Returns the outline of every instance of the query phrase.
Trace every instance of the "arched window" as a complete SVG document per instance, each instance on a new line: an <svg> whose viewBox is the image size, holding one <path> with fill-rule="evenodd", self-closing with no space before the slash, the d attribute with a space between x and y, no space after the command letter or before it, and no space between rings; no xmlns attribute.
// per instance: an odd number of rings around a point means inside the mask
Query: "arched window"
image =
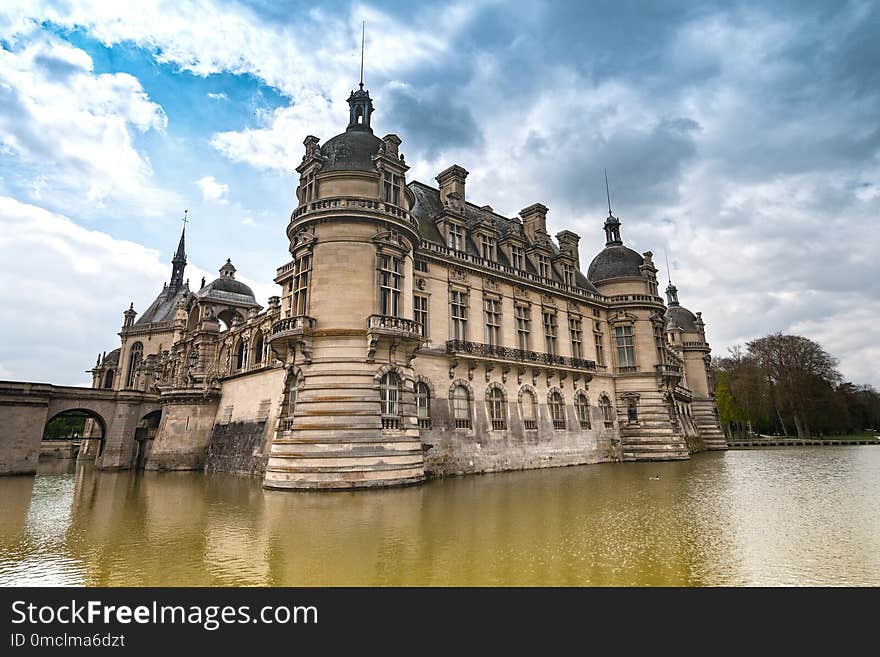
<svg viewBox="0 0 880 657"><path fill-rule="evenodd" d="M291 430L293 426L300 382L294 374L290 373L287 378L286 391L286 396L282 412L283 418L281 426L283 430Z"/></svg>
<svg viewBox="0 0 880 657"><path fill-rule="evenodd" d="M380 382L380 395L382 422L382 429L397 429L400 427L399 380L398 376L392 372L388 372L382 378Z"/></svg>
<svg viewBox="0 0 880 657"><path fill-rule="evenodd" d="M126 387L130 388L134 387L137 376L137 371L142 361L143 351L143 346L141 342L135 342L132 346L130 350L128 373L126 381Z"/></svg>
<svg viewBox="0 0 880 657"><path fill-rule="evenodd" d="M261 365L263 361L264 341L263 332L259 330L258 335L253 348L253 354L252 359L255 366Z"/></svg>
<svg viewBox="0 0 880 657"><path fill-rule="evenodd" d="M417 415L419 428L426 429L430 429L432 425L431 422L430 399L430 391L426 383L419 381L416 385L416 397Z"/></svg>
<svg viewBox="0 0 880 657"><path fill-rule="evenodd" d="M575 396L575 407L578 420L581 430L587 430L591 429L588 399L582 393Z"/></svg>
<svg viewBox="0 0 880 657"><path fill-rule="evenodd" d="M607 396L603 394L599 403L605 426L609 427L613 426L613 409L610 401Z"/></svg>
<svg viewBox="0 0 880 657"><path fill-rule="evenodd" d="M463 385L458 385L454 388L453 395L453 412L455 423L455 427L461 429L471 429L470 404L470 400L468 391Z"/></svg>
<svg viewBox="0 0 880 657"><path fill-rule="evenodd" d="M638 424L638 419L637 400L632 398L627 401L627 420L629 424Z"/></svg>
<svg viewBox="0 0 880 657"><path fill-rule="evenodd" d="M237 345L235 353L235 370L239 371L244 369L247 363L247 356L248 350L246 341L240 339Z"/></svg>
<svg viewBox="0 0 880 657"><path fill-rule="evenodd" d="M103 387L106 389L109 389L113 387L114 373L116 372L112 369L109 369L105 374Z"/></svg>
<svg viewBox="0 0 880 657"><path fill-rule="evenodd" d="M564 404L562 396L557 390L550 393L549 400L550 411L554 429L564 430L566 428L566 424L564 410Z"/></svg>
<svg viewBox="0 0 880 657"><path fill-rule="evenodd" d="M522 416L525 430L537 430L536 408L535 395L529 390L524 390L520 399Z"/></svg>
<svg viewBox="0 0 880 657"><path fill-rule="evenodd" d="M506 421L505 404L503 391L499 388L495 387L490 390L487 399L491 424L493 430L506 430Z"/></svg>

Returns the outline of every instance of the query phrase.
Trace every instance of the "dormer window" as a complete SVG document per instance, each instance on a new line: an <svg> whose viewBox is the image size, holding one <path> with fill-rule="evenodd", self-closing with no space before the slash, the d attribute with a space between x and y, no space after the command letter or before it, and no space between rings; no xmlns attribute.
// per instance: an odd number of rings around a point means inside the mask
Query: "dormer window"
<svg viewBox="0 0 880 657"><path fill-rule="evenodd" d="M516 246L511 246L511 263L513 268L519 270L524 270L524 258L523 251L520 247Z"/></svg>
<svg viewBox="0 0 880 657"><path fill-rule="evenodd" d="M462 227L456 224L449 224L447 237L448 243L448 248L458 251L464 251L464 235Z"/></svg>
<svg viewBox="0 0 880 657"><path fill-rule="evenodd" d="M484 259L492 261L496 260L495 255L496 243L495 239L484 234L481 239L482 253L483 260Z"/></svg>
<svg viewBox="0 0 880 657"><path fill-rule="evenodd" d="M389 175L386 175L384 185L384 198L385 202L390 203L396 206L400 205L400 196L402 184L402 177L398 175L393 174Z"/></svg>
<svg viewBox="0 0 880 657"><path fill-rule="evenodd" d="M550 262L548 257L542 255L538 255L537 258L539 274L542 278L550 278Z"/></svg>
<svg viewBox="0 0 880 657"><path fill-rule="evenodd" d="M575 275L573 266L565 262L562 267L563 271L565 285L574 286L574 281Z"/></svg>

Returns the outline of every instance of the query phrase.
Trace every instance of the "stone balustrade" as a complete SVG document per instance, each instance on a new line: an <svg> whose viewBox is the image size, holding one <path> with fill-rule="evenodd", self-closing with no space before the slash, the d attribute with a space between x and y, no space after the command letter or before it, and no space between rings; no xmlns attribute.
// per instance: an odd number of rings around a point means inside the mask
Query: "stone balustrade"
<svg viewBox="0 0 880 657"><path fill-rule="evenodd" d="M341 196L320 199L302 204L295 209L291 217L291 221L296 221L309 215L328 213L348 212L389 215L411 226L414 230L418 231L418 223L407 210L396 205L375 199Z"/></svg>
<svg viewBox="0 0 880 657"><path fill-rule="evenodd" d="M402 335L415 336L421 338L421 325L420 323L410 319L392 316L375 314L368 317L368 330L371 332L392 333Z"/></svg>
<svg viewBox="0 0 880 657"><path fill-rule="evenodd" d="M299 335L314 330L317 321L312 317L301 315L280 319L273 323L270 335L270 341L277 339Z"/></svg>

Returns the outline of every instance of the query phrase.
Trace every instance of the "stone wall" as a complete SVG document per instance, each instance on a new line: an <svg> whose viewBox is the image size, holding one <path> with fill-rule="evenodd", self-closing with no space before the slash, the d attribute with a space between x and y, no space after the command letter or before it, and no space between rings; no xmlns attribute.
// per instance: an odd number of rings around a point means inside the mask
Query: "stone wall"
<svg viewBox="0 0 880 657"><path fill-rule="evenodd" d="M162 399L164 409L158 432L151 448L145 466L146 470L197 470L203 468L205 456L210 439L217 411L218 397L214 394L205 395L198 391L183 391L164 395Z"/></svg>
<svg viewBox="0 0 880 657"><path fill-rule="evenodd" d="M217 472L251 476L262 476L266 468L267 457L264 453L264 446L266 427L266 421L238 421L225 424L215 424L205 460L205 471L210 473Z"/></svg>
<svg viewBox="0 0 880 657"><path fill-rule="evenodd" d="M448 377L449 362L446 358L419 356L414 363L416 374L431 386L431 429L421 429L421 438L425 446L425 470L430 477L586 464L621 460L617 426L605 427L598 403L599 394L609 389L610 382L602 376L591 382L585 392L581 383L577 390L587 394L590 405L590 429L581 429L573 403L575 390L570 380L560 382L557 376L548 382L545 372L538 374L531 367L521 376L514 367L503 382L500 372L486 381L485 367L479 365L469 380L467 367L458 366L453 380ZM470 390L472 429L456 429L450 398L450 389L459 382ZM503 387L506 400L506 429L493 431L486 399L486 390L493 384ZM537 430L525 430L519 393L523 388L534 391L537 403ZM565 414L565 429L554 429L548 403L548 394L551 388L559 390L563 397Z"/></svg>

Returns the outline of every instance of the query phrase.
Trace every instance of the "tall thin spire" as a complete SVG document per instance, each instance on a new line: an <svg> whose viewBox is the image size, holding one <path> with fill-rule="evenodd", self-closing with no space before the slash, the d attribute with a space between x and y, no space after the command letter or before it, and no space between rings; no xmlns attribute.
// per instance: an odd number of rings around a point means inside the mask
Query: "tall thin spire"
<svg viewBox="0 0 880 657"><path fill-rule="evenodd" d="M607 173L607 168L604 168L606 191L607 200L608 204L608 209L609 217L612 216L612 213L610 197L610 192Z"/></svg>
<svg viewBox="0 0 880 657"><path fill-rule="evenodd" d="M664 247L664 253L666 258L666 262L668 279L668 285L666 289L667 301L667 306L678 306L679 304L677 289L673 284L671 280L671 271L668 258L668 253Z"/></svg>
<svg viewBox="0 0 880 657"><path fill-rule="evenodd" d="M364 58L365 32L365 19L362 23L362 39L361 52L360 75L360 79L359 86L362 91L364 84L363 80Z"/></svg>
<svg viewBox="0 0 880 657"><path fill-rule="evenodd" d="M182 288L184 284L184 270L187 263L185 249L185 235L186 225L189 221L187 217L188 210L185 210L184 215L182 219L183 227L178 246L172 261L172 273L169 288L172 293L176 292Z"/></svg>

